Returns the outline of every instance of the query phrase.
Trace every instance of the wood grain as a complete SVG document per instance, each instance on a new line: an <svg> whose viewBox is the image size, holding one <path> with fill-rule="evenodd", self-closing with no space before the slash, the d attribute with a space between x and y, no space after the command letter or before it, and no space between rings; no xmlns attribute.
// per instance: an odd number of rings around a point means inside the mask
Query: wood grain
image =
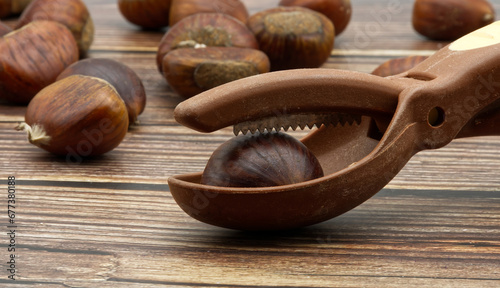
<svg viewBox="0 0 500 288"><path fill-rule="evenodd" d="M132 128L120 146L108 154L78 163L55 157L28 143L24 134L14 130L16 123L24 120L25 107L0 103L0 184L7 189L7 176L16 176L16 255L17 281L8 280L5 264L8 260L7 195L4 191L1 213L0 260L4 265L0 273L0 287L332 287L500 287L500 136L456 140L443 149L418 153L385 189L359 207L339 217L317 225L293 231L261 233L246 233L213 227L196 221L183 212L171 197L166 180L171 175L201 171L213 150L232 135L230 128L204 135L180 126L173 118L173 109L182 99L173 93L156 69L155 56L157 46L165 31L145 31L125 21L118 11L115 1L86 0L96 25L96 37L88 57L105 57L121 61L136 71L145 84L148 96L146 109L139 119L141 124ZM379 1L353 0L353 18L346 31L337 38L334 51L324 67L369 72L387 59L411 55L429 55L447 43L427 41L412 30L410 19L413 0ZM279 0L243 0L252 13L275 6ZM500 3L495 1L496 12L500 14ZM11 17L6 23L13 25L17 19ZM397 11L389 10L389 5L397 5ZM306 132L294 133L298 137L305 136Z"/></svg>

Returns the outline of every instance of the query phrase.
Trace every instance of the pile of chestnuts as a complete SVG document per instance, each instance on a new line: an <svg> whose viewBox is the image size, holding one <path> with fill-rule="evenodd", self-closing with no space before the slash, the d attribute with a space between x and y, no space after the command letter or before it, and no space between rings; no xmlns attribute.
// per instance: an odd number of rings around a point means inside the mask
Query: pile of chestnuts
<svg viewBox="0 0 500 288"><path fill-rule="evenodd" d="M262 51L258 50L258 44L252 32L240 21L226 14L218 13L197 13L184 18L171 27L161 40L157 54L157 61L158 69L164 76L173 90L183 97L188 98L216 86L215 83L222 84L245 77L268 72L270 68L269 59Z"/></svg>
<svg viewBox="0 0 500 288"><path fill-rule="evenodd" d="M83 59L93 42L94 32L93 20L83 0L33 0L31 1L10 1L9 4L20 7L18 2L26 3L22 10L18 8L4 15L21 14L13 29L6 25L0 25L0 98L5 101L19 105L27 105L25 121L16 128L27 132L29 142L53 154L64 156L72 162L81 162L85 157L103 154L117 147L124 138L129 126L137 122L139 114L143 112L146 101L145 89L140 79L134 71L125 65L114 60L101 58ZM0 12L7 6L1 3Z"/></svg>
<svg viewBox="0 0 500 288"><path fill-rule="evenodd" d="M351 0L316 0L312 1L298 0L290 1L282 0L277 7L250 15L244 3L239 0L220 0L213 2L202 0L179 0L161 1L149 0L135 1L120 0L117 4L124 17L129 21L144 28L157 29L170 26L159 44L157 55L157 68L175 92L184 98L188 98L209 89L228 82L258 74L279 70L301 68L317 68L327 61L333 48L335 36L341 33L350 21L351 13Z"/></svg>

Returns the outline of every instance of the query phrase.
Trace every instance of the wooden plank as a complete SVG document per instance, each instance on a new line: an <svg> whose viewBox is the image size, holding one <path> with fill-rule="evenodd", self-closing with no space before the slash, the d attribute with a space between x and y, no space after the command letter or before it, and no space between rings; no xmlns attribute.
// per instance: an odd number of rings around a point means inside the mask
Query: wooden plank
<svg viewBox="0 0 500 288"><path fill-rule="evenodd" d="M459 286L465 284L492 287L500 278L498 274L500 248L498 227L500 219L497 214L500 204L499 195L478 191L473 199L465 192L443 191L407 190L384 191L355 210L325 223L296 231L261 234L237 232L210 227L185 217L161 185L151 185L145 189L134 187L116 187L112 185L88 184L53 188L49 182L31 186L32 181L20 181L19 197L25 211L19 224L22 228L23 246L19 253L30 260L43 257L49 263L65 262L64 266L50 265L42 267L31 260L25 267L23 280L48 279L64 279L73 285L90 281L116 283L146 283L158 285L208 285L218 283L224 288L262 283L285 286L318 287L329 287L346 284L346 287L355 287L360 280L364 287L396 286L406 283L431 287L448 281L449 285ZM469 280L471 272L476 276Z"/></svg>
<svg viewBox="0 0 500 288"><path fill-rule="evenodd" d="M5 153L0 154L0 161L7 171L24 179L87 181L137 182L144 183L164 183L168 177L178 174L202 171L212 152L221 144L232 136L232 132L229 128L210 134L191 132L171 120L158 123L143 123L132 129L118 148L111 152L95 159L87 159L81 162L74 157L64 158L53 156L28 143L25 135L13 129L13 123L0 123L1 135L0 146ZM410 187L430 189L444 189L451 188L461 190L465 189L472 190L477 189L497 191L500 186L500 178L496 177L500 170L500 158L497 153L500 148L499 137L485 137L478 139L460 139L437 151L422 152L413 158L387 187L400 188ZM117 172L111 175L102 174L107 169ZM157 116L161 117L161 110L158 110ZM305 132L295 135L300 138Z"/></svg>

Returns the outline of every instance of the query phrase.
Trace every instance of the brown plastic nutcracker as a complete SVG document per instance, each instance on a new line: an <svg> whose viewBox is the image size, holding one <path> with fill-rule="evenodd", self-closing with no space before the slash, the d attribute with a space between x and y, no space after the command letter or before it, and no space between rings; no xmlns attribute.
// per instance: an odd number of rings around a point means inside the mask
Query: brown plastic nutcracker
<svg viewBox="0 0 500 288"><path fill-rule="evenodd" d="M315 124L318 128L301 140L318 158L325 173L324 177L297 184L262 188L231 188L200 185L201 173L176 176L169 178L170 190L177 203L194 218L213 225L242 230L271 230L295 228L325 221L353 209L381 190L418 151L443 147L456 138L489 135L500 135L500 45L500 21L469 34L445 47L408 72L385 78L364 73L331 69L304 69L274 72L238 80L213 89L182 102L175 110L176 121L200 132L210 132L234 125L235 133L250 131L277 129ZM208 200L204 205L199 205L200 198Z"/></svg>

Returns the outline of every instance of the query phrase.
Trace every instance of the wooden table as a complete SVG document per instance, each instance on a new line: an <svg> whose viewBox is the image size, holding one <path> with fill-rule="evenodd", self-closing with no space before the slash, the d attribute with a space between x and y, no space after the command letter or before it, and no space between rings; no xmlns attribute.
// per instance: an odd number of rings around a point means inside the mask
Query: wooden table
<svg viewBox="0 0 500 288"><path fill-rule="evenodd" d="M182 99L175 95L156 70L155 52L163 32L142 31L124 20L119 13L115 1L86 0L96 24L96 35L89 57L105 57L119 60L133 68L141 77L147 89L148 102L139 126L132 128L118 149L101 157L74 164L50 155L28 143L24 134L13 130L17 122L24 120L25 107L0 104L0 182L3 187L0 238L0 287L339 287L500 287L500 136L458 140L440 150L418 153L384 190L357 208L335 219L296 231L267 233L246 233L209 226L192 219L177 206L169 192L167 177L177 174L201 171L212 151L231 136L230 128L210 134L197 133L179 125L173 119L172 110ZM419 54L428 55L447 43L428 41L414 32L411 26L412 0L387 0L381 1L353 0L353 18L347 30L336 39L336 47L325 67L369 72L388 58ZM16 176L15 228L8 228L7 207L7 181L9 176ZM245 0L251 13L276 5L278 0ZM9 279L8 263L11 254L15 255L15 282ZM11 236L15 236L15 252L8 252ZM500 10L499 1L492 1L498 14Z"/></svg>

